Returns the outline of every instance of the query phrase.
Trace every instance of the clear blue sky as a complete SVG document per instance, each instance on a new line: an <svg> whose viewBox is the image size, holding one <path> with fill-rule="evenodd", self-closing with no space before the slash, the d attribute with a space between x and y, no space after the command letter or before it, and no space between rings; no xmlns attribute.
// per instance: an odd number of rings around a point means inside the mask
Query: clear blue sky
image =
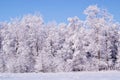
<svg viewBox="0 0 120 80"><path fill-rule="evenodd" d="M51 21L55 21L59 23L60 22L66 22L67 18L70 17L78 16L79 18L84 19L85 17L84 13L83 15L83 10L90 5L92 5L97 4L100 8L104 8L108 10L110 13L114 15L115 20L119 21L120 23L120 0L0 0L0 21L9 21L10 18L20 17L26 14L32 13L30 14L32 14L36 12L40 12L43 16L45 22Z"/></svg>

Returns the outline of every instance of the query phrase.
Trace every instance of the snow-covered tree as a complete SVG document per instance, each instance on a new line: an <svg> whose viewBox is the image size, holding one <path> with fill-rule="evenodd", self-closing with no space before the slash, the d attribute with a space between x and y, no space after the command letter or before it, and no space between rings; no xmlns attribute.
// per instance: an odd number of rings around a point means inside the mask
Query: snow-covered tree
<svg viewBox="0 0 120 80"><path fill-rule="evenodd" d="M54 22L51 22L46 24L43 20L41 16L42 15L37 14L33 15L29 14L24 16L20 19L14 19L8 22L0 22L0 72L22 72L20 73L29 72L60 72L81 71L90 71L111 70L120 70L120 33L119 29L120 25L115 20L114 22L113 16L104 9L100 9L97 5L92 5L90 6L84 10L84 14L88 15L87 16L85 20L80 20L77 16L69 18L68 19L68 24L62 23L58 24Z"/></svg>

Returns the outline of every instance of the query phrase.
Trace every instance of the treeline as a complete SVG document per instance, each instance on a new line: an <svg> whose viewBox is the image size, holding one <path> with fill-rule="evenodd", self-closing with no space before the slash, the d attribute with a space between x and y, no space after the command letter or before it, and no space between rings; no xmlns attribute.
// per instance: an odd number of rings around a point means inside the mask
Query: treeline
<svg viewBox="0 0 120 80"><path fill-rule="evenodd" d="M119 27L120 27L119 23L118 23L114 21L112 16L106 10L98 8L96 5L92 5L85 9L84 12L86 14L86 18L84 21L79 19L78 17L68 18L68 24L62 23L58 24L54 23L44 23L44 22L41 16L37 14L35 15L27 15L25 16L21 19L16 19L12 20L9 22L1 22L0 25L0 72L11 72L15 73L34 72L61 72L82 71L91 71L112 70L120 70L120 34Z"/></svg>

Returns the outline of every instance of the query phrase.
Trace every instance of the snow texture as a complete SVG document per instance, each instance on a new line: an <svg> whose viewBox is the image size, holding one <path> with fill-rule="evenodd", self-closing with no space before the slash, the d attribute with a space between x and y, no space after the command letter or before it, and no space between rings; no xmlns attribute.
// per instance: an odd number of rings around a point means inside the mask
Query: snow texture
<svg viewBox="0 0 120 80"><path fill-rule="evenodd" d="M6 73L0 74L0 80L119 80L120 78L120 74L119 76L120 72L114 72L110 71L110 72L108 71L106 72L77 72L73 73L75 72L71 73L73 72L67 73Z"/></svg>

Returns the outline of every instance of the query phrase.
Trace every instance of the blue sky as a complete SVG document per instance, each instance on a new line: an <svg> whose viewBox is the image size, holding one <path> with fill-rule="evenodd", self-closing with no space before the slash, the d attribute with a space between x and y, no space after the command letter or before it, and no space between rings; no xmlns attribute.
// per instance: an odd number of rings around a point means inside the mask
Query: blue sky
<svg viewBox="0 0 120 80"><path fill-rule="evenodd" d="M28 13L34 14L36 12L40 12L40 15L41 13L45 22L52 21L56 21L57 23L62 22L66 22L68 17L72 17L77 16L81 19L84 20L85 16L83 13L84 9L90 5L94 5L97 4L100 8L104 8L108 10L110 13L114 15L114 18L115 20L120 22L120 0L0 0L0 21L8 21L11 19L9 18L21 17L26 14L30 14Z"/></svg>

